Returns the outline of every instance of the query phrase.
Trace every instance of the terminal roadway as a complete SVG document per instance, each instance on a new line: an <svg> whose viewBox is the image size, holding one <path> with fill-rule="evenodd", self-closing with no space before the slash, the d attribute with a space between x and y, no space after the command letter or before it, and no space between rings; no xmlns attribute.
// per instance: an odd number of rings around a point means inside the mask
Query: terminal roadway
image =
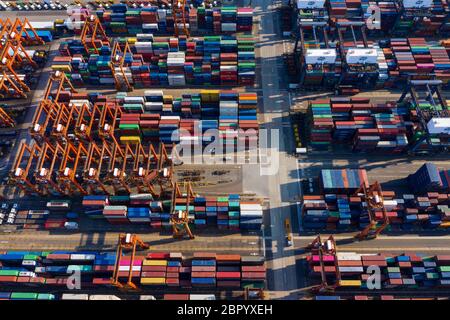
<svg viewBox="0 0 450 320"><path fill-rule="evenodd" d="M73 251L78 250L94 251L99 250L116 250L119 231L109 231L78 233L72 233L62 230L57 231L28 231L9 233L0 233L0 251L17 250L23 251L28 250L48 251L59 250ZM140 232L136 234L145 242L149 244L152 251L177 252L189 253L196 252L211 252L231 254L252 255L262 255L261 248L262 248L261 239L258 235L227 234L218 235L217 233L211 234L201 234L197 233L195 239L189 240L181 240L175 239L169 234L161 234L157 232L147 232Z"/></svg>
<svg viewBox="0 0 450 320"><path fill-rule="evenodd" d="M276 139L265 147L260 145L262 155L268 155L260 157L262 169L274 168L274 172L260 173L261 185L267 186L267 196L269 200L269 213L264 221L265 227L264 232L267 264L268 268L268 280L269 298L288 298L291 290L298 288L296 262L293 249L286 247L284 224L284 220L291 217L290 201L297 199L300 193L296 171L290 172L288 168L294 168L296 164L296 159L289 156L286 151L292 148L292 130L289 124L290 96L286 89L287 81L283 80L284 67L282 57L285 44L281 37L277 22L279 20L277 8L282 4L268 0L254 0L253 4L257 23L257 31L258 35L256 52L258 61L258 70L261 86L258 91L260 98L260 129L268 129L268 136Z"/></svg>

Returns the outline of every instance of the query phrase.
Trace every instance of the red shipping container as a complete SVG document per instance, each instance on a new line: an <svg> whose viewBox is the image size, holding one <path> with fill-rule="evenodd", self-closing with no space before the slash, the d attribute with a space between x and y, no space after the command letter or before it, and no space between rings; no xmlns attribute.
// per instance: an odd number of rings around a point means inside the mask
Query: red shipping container
<svg viewBox="0 0 450 320"><path fill-rule="evenodd" d="M240 272L217 272L216 275L217 278L227 279L225 278L233 279L240 278L241 274Z"/></svg>
<svg viewBox="0 0 450 320"><path fill-rule="evenodd" d="M164 294L164 300L189 300L189 294Z"/></svg>

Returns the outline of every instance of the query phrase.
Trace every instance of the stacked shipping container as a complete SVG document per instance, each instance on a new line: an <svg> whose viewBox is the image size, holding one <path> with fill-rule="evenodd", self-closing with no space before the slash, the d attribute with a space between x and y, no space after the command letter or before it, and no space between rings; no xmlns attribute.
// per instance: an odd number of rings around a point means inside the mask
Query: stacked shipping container
<svg viewBox="0 0 450 320"><path fill-rule="evenodd" d="M191 259L187 259L179 253L163 253L150 253L145 256L136 256L131 267L131 275L134 283L150 288L162 288L166 287L187 288L207 287L213 289L218 288L223 290L250 287L251 288L265 288L266 271L263 258L254 256L248 257L233 255L197 252ZM92 252L84 253L60 251L56 252L27 252L9 251L0 253L0 284L11 286L34 286L57 289L65 287L67 280L67 270L77 267L81 273L81 280L83 288L92 288L104 286L111 286L111 278L115 263L116 256L115 252ZM119 266L119 281L127 281L130 270L130 257L123 256ZM14 294L14 298L33 299L39 297L32 293L27 295ZM11 298L10 294L2 293L0 298ZM50 295L40 297L50 299L55 298Z"/></svg>
<svg viewBox="0 0 450 320"><path fill-rule="evenodd" d="M442 255L433 256L429 256L422 254L408 254L403 255L387 254L362 254L342 252L338 252L337 256L329 255L324 256L325 265L324 272L331 277L336 274L336 267L340 274L340 280L338 283L338 289L352 288L355 289L367 289L367 283L370 277L371 273L367 271L370 266L378 266L381 270L381 283L382 289L417 289L444 288L450 286L450 257ZM307 258L311 269L311 276L318 276L321 270L318 255L312 255Z"/></svg>

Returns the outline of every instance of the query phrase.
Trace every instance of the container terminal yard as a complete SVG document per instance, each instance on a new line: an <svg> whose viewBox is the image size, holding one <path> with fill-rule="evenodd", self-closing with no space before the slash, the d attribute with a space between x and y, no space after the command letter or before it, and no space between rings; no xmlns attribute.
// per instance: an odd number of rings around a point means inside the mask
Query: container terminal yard
<svg viewBox="0 0 450 320"><path fill-rule="evenodd" d="M117 1L0 1L0 145L0 300L446 300L450 299L450 6L447 0L351 0L277 1L259 0L195 1L191 0ZM79 274L79 289L71 286L72 273ZM373 271L379 286L373 287Z"/></svg>

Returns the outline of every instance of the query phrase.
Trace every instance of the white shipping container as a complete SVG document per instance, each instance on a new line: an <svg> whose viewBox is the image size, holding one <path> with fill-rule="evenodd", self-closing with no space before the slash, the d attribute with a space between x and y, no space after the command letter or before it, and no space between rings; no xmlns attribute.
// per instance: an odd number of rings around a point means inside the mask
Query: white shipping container
<svg viewBox="0 0 450 320"><path fill-rule="evenodd" d="M430 134L450 134L450 118L433 118L427 123L427 128Z"/></svg>
<svg viewBox="0 0 450 320"><path fill-rule="evenodd" d="M148 90L144 91L144 97L151 96L163 97L164 94L162 90Z"/></svg>
<svg viewBox="0 0 450 320"><path fill-rule="evenodd" d="M353 252L338 252L337 255L338 262L340 260L361 260L361 254L360 254Z"/></svg>
<svg viewBox="0 0 450 320"><path fill-rule="evenodd" d="M95 255L93 254L71 254L70 256L70 260L95 260Z"/></svg>
<svg viewBox="0 0 450 320"><path fill-rule="evenodd" d="M261 205L259 204L245 204L241 203L240 205L241 211L250 210L255 210L259 211L263 209Z"/></svg>
<svg viewBox="0 0 450 320"><path fill-rule="evenodd" d="M241 211L240 214L241 217L262 217L263 213L262 211L258 211L254 210L256 211Z"/></svg>
<svg viewBox="0 0 450 320"><path fill-rule="evenodd" d="M89 299L88 294L75 294L63 293L61 299L64 300L87 300Z"/></svg>
<svg viewBox="0 0 450 320"><path fill-rule="evenodd" d="M128 271L130 270L130 266L119 266L119 271ZM132 271L139 271L141 270L141 266L133 266L132 269Z"/></svg>
<svg viewBox="0 0 450 320"><path fill-rule="evenodd" d="M300 9L319 9L324 8L325 0L297 0L297 8Z"/></svg>
<svg viewBox="0 0 450 320"><path fill-rule="evenodd" d="M189 296L189 300L216 300L216 298L214 294L190 294Z"/></svg>
<svg viewBox="0 0 450 320"><path fill-rule="evenodd" d="M404 8L431 8L433 0L403 0L403 4Z"/></svg>
<svg viewBox="0 0 450 320"><path fill-rule="evenodd" d="M128 96L130 97L125 97L124 100L125 103L140 104L144 104L144 102L145 102L143 97L134 97Z"/></svg>
<svg viewBox="0 0 450 320"><path fill-rule="evenodd" d="M90 295L89 298L89 300L121 300L120 298L114 295Z"/></svg>
<svg viewBox="0 0 450 320"><path fill-rule="evenodd" d="M355 272L360 273L364 272L364 271L363 267L338 267L339 271L343 273L350 272L348 273L353 273Z"/></svg>
<svg viewBox="0 0 450 320"><path fill-rule="evenodd" d="M377 50L375 49L363 48L365 49L355 48L354 48L347 51L346 60L348 64L376 64L378 55L377 54Z"/></svg>
<svg viewBox="0 0 450 320"><path fill-rule="evenodd" d="M104 205L104 210L113 210L122 211L127 210L127 206L113 205L106 205L105 207Z"/></svg>
<svg viewBox="0 0 450 320"><path fill-rule="evenodd" d="M336 60L337 56L336 50L334 49L307 49L306 52L305 58L305 62L308 64L334 64Z"/></svg>

